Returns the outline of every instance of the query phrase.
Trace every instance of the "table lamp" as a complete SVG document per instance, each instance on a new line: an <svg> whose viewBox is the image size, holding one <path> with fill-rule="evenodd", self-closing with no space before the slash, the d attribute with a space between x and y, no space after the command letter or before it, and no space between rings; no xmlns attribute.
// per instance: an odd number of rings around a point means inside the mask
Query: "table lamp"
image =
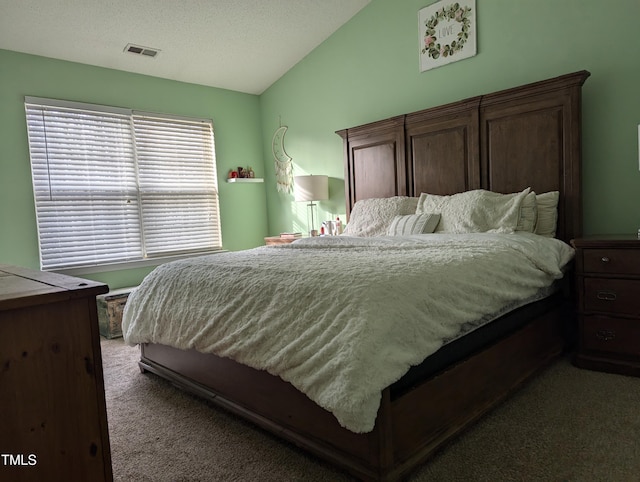
<svg viewBox="0 0 640 482"><path fill-rule="evenodd" d="M294 197L296 202L308 202L308 207L311 212L311 222L309 225L309 236L317 236L318 232L315 228L314 222L314 210L316 207L315 201L327 200L329 198L328 187L328 176L320 175L307 175L303 176L294 176Z"/></svg>

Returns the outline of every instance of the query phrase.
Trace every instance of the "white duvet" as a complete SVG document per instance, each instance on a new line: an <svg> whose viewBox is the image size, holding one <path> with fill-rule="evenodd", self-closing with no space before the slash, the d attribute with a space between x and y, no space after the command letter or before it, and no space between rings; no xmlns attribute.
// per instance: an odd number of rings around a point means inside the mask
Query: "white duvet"
<svg viewBox="0 0 640 482"><path fill-rule="evenodd" d="M123 332L126 343L157 343L217 354L281 377L333 414L342 426L356 433L372 431L383 390L457 334L464 324L498 312L505 306L529 298L562 276L562 267L573 257L573 249L561 241L530 234L435 234L404 237L355 238L346 236L303 239L288 245L264 247L182 260L157 267L130 296L124 311Z"/></svg>

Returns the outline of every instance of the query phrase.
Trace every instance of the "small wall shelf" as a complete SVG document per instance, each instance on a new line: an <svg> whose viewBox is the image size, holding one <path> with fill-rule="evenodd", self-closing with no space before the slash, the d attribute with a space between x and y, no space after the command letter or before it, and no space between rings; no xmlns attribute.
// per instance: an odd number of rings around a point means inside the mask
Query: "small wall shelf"
<svg viewBox="0 0 640 482"><path fill-rule="evenodd" d="M229 183L263 183L265 179L261 178L228 178L226 181Z"/></svg>

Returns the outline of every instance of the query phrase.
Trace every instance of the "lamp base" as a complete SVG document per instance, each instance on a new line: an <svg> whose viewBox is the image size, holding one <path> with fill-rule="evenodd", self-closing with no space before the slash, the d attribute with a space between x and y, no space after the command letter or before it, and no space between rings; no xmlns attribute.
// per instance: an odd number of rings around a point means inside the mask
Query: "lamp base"
<svg viewBox="0 0 640 482"><path fill-rule="evenodd" d="M318 231L315 227L314 218L314 209L316 208L316 204L312 201L307 204L308 211L307 212L307 220L309 227L309 236L314 237L319 235ZM309 211L311 215L311 222L309 225Z"/></svg>

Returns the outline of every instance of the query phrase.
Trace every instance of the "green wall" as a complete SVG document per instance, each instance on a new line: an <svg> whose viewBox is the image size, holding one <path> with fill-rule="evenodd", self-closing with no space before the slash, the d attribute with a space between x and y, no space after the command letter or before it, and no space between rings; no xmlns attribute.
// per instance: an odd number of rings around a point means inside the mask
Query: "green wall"
<svg viewBox="0 0 640 482"><path fill-rule="evenodd" d="M273 133L280 124L288 126L284 147L295 162L295 174L329 174L331 200L319 203L321 220L345 213L342 140L334 131L368 122L584 69L592 72L583 89L583 178L585 233L635 232L640 226L640 173L638 169L638 125L640 121L640 44L636 34L640 3L636 0L477 0L478 55L420 74L418 66L418 11L431 0L375 0L260 96L251 95L0 50L0 262L38 268L37 238L23 102L24 95L58 98L214 119L224 248L234 251L261 245L263 236L287 230L307 230L306 206L294 202L291 194L277 192L270 144ZM109 283L112 288L136 284L151 268L85 275ZM266 184L226 184L226 172L239 165L251 165Z"/></svg>
<svg viewBox="0 0 640 482"><path fill-rule="evenodd" d="M225 182L229 170L239 165L253 167L257 177L264 177L259 100L258 96L145 76L0 50L0 262L33 268L39 268L38 246L24 107L24 96L36 96L123 107L149 111L213 119L220 199L220 209L224 248L231 250L247 249L262 244L267 231L267 218L265 200L265 184L230 184ZM83 275L109 284L111 288L136 285L152 267L141 268Z"/></svg>
<svg viewBox="0 0 640 482"><path fill-rule="evenodd" d="M640 121L640 42L637 35L637 22L640 17L640 1L630 0L476 0L478 55L421 73L418 64L418 10L434 2L429 0L373 0L368 6L260 96L267 179L269 229L272 234L306 223L306 217L292 198L273 189L273 168L270 164L270 140L280 121L289 128L285 137L285 148L294 161L296 173L326 174L332 177L330 202L320 202L321 218L327 218L345 212L342 140L334 131L373 121L584 69L592 74L583 87L583 154L584 230L586 234L599 233L635 232L640 226L640 173L638 167L638 125Z"/></svg>

